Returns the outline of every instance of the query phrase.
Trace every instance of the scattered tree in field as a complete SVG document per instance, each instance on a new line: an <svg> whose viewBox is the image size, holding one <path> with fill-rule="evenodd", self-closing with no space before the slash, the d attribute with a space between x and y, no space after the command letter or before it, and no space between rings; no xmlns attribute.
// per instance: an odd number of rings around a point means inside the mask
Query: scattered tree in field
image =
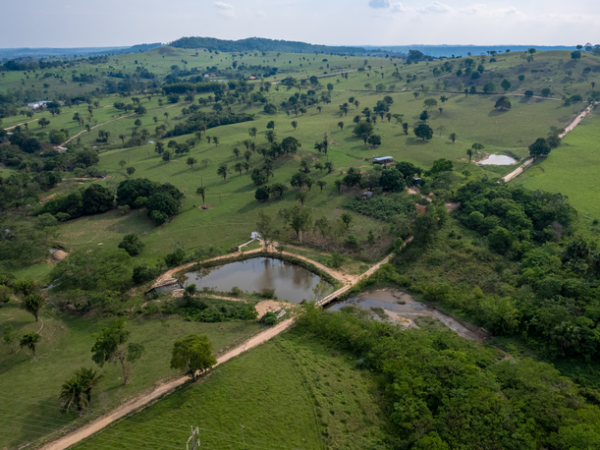
<svg viewBox="0 0 600 450"><path fill-rule="evenodd" d="M124 142L126 137L124 134L120 134L119 137L120 140L121 138L122 142L122 147L124 146Z"/></svg>
<svg viewBox="0 0 600 450"><path fill-rule="evenodd" d="M454 143L457 138L457 134L455 133L451 133L449 136L450 140Z"/></svg>
<svg viewBox="0 0 600 450"><path fill-rule="evenodd" d="M328 174L331 174L334 168L333 163L329 161L327 161L326 163L325 161L324 168L327 170Z"/></svg>
<svg viewBox="0 0 600 450"><path fill-rule="evenodd" d="M429 115L427 111L425 109L420 115L420 120L424 122L425 122L429 119Z"/></svg>
<svg viewBox="0 0 600 450"><path fill-rule="evenodd" d="M218 146L219 142L219 138L216 136L215 136L211 139L213 139L213 144L214 142L215 146Z"/></svg>
<svg viewBox="0 0 600 450"><path fill-rule="evenodd" d="M130 176L134 174L136 170L134 167L128 167L126 170L127 174Z"/></svg>
<svg viewBox="0 0 600 450"><path fill-rule="evenodd" d="M318 187L319 185L320 191L321 193L323 189L323 188L327 186L327 182L322 180L319 180L317 183Z"/></svg>
<svg viewBox="0 0 600 450"><path fill-rule="evenodd" d="M42 119L39 119L38 123L40 126L40 127L44 128L50 124L50 122L49 120L45 118L40 118Z"/></svg>
<svg viewBox="0 0 600 450"><path fill-rule="evenodd" d="M196 380L196 373L209 369L217 363L216 359L212 354L212 344L207 335L189 335L184 338L175 342L172 352L172 356L170 366L173 369L185 370L192 378L192 380Z"/></svg>
<svg viewBox="0 0 600 450"><path fill-rule="evenodd" d="M484 149L485 148L482 144L478 143L474 143L471 148L476 151L478 152Z"/></svg>
<svg viewBox="0 0 600 450"><path fill-rule="evenodd" d="M238 159L240 154L240 151L237 147L233 149L233 154L235 155L236 159Z"/></svg>
<svg viewBox="0 0 600 450"><path fill-rule="evenodd" d="M296 232L296 236L301 240L301 232L309 230L312 224L312 214L310 209L297 206L295 206L289 209L284 209L279 212L280 217L282 217L286 226L292 229Z"/></svg>
<svg viewBox="0 0 600 450"><path fill-rule="evenodd" d="M196 193L197 195L201 195L203 204L205 203L205 198L206 190L207 188L202 186L197 188Z"/></svg>
<svg viewBox="0 0 600 450"><path fill-rule="evenodd" d="M249 135L254 138L256 137L257 132L257 128L255 127L251 127L249 130Z"/></svg>
<svg viewBox="0 0 600 450"><path fill-rule="evenodd" d="M370 137L369 135L368 141L369 145L373 146L377 146L381 145L381 136L379 135L371 135Z"/></svg>
<svg viewBox="0 0 600 450"><path fill-rule="evenodd" d="M234 170L238 172L239 172L240 176L241 176L243 169L243 164L241 163L236 163L234 167Z"/></svg>
<svg viewBox="0 0 600 450"><path fill-rule="evenodd" d="M505 96L501 96L496 102L494 108L502 110L506 110L511 109L512 106L509 98Z"/></svg>
<svg viewBox="0 0 600 450"><path fill-rule="evenodd" d="M194 164L197 164L198 162L198 160L192 157L188 157L186 161L186 164L190 166L191 169L193 169Z"/></svg>
<svg viewBox="0 0 600 450"><path fill-rule="evenodd" d="M76 407L80 417L83 413L83 405L87 406L90 402L84 397L85 389L82 380L79 376L75 375L61 386L61 390L59 396L59 400L61 400L63 404L63 409L68 412L72 406Z"/></svg>
<svg viewBox="0 0 600 450"><path fill-rule="evenodd" d="M529 146L529 152L532 157L536 159L541 156L547 156L551 150L550 146L545 138L538 138L533 144Z"/></svg>
<svg viewBox="0 0 600 450"><path fill-rule="evenodd" d="M127 163L125 160L120 160L122 161L118 161L120 162L118 163L122 170Z"/></svg>
<svg viewBox="0 0 600 450"><path fill-rule="evenodd" d="M342 222L345 226L347 230L349 229L351 224L353 220L353 216L348 213L343 213L340 217L340 218Z"/></svg>
<svg viewBox="0 0 600 450"><path fill-rule="evenodd" d="M115 321L107 328L103 328L100 333L93 336L96 340L92 349L92 360L102 368L105 362L120 363L122 369L123 381L123 385L128 385L128 380L129 372L127 363L133 363L139 359L142 355L144 350L144 346L140 344L128 343L130 332L125 329L126 321L122 318Z"/></svg>
<svg viewBox="0 0 600 450"><path fill-rule="evenodd" d="M501 82L501 86L505 93L506 92L510 89L510 87L513 85L506 79L505 79Z"/></svg>
<svg viewBox="0 0 600 450"><path fill-rule="evenodd" d="M295 131L298 125L298 122L296 121L292 121L291 124L294 129Z"/></svg>
<svg viewBox="0 0 600 450"><path fill-rule="evenodd" d="M373 127L372 123L366 122L360 122L356 124L353 130L353 134L358 137L362 139L366 145L368 139L373 133Z"/></svg>
<svg viewBox="0 0 600 450"><path fill-rule="evenodd" d="M438 104L437 100L433 98L428 98L424 100L424 105L430 113Z"/></svg>
<svg viewBox="0 0 600 450"><path fill-rule="evenodd" d="M414 128L414 132L417 137L423 139L423 141L432 139L433 135L433 129L426 124L419 124L418 126Z"/></svg>
<svg viewBox="0 0 600 450"><path fill-rule="evenodd" d="M270 190L268 187L264 186L259 186L255 192L255 199L259 202L265 202L269 200L270 194Z"/></svg>
<svg viewBox="0 0 600 450"><path fill-rule="evenodd" d="M274 130L275 128L275 122L272 120L268 122L266 127L267 129L271 129Z"/></svg>
<svg viewBox="0 0 600 450"><path fill-rule="evenodd" d="M46 299L42 296L38 294L30 294L21 302L20 306L21 308L34 316L36 322L38 321L39 313L42 308L46 303Z"/></svg>
<svg viewBox="0 0 600 450"><path fill-rule="evenodd" d="M217 172L218 175L223 178L224 181L226 181L226 178L229 172L228 173L228 168L227 164L221 164L218 169Z"/></svg>
<svg viewBox="0 0 600 450"><path fill-rule="evenodd" d="M470 164L472 159L473 151L472 149L467 149L466 153L467 153L469 160L469 164Z"/></svg>
<svg viewBox="0 0 600 450"><path fill-rule="evenodd" d="M165 162L170 162L171 158L171 153L169 150L165 150L162 154L162 160Z"/></svg>
<svg viewBox="0 0 600 450"><path fill-rule="evenodd" d="M134 257L140 254L143 249L145 245L137 234L131 233L124 236L123 240L119 243L118 248L124 249L130 256Z"/></svg>
<svg viewBox="0 0 600 450"><path fill-rule="evenodd" d="M408 123L403 123L402 125L403 131L405 135L408 135L409 131L409 127Z"/></svg>
<svg viewBox="0 0 600 450"><path fill-rule="evenodd" d="M39 334L35 332L31 332L26 334L21 337L19 344L20 348L26 347L32 351L32 356L35 357L36 345L40 342L41 338Z"/></svg>
<svg viewBox="0 0 600 450"><path fill-rule="evenodd" d="M338 191L338 194L341 194L341 189L343 185L343 181L338 179L334 181L334 183Z"/></svg>
<svg viewBox="0 0 600 450"><path fill-rule="evenodd" d="M306 191L298 191L296 194L295 199L300 202L303 207L307 198L307 194Z"/></svg>
<svg viewBox="0 0 600 450"><path fill-rule="evenodd" d="M344 127L344 122L340 121L341 122L338 122L337 126L339 127L342 132Z"/></svg>
<svg viewBox="0 0 600 450"><path fill-rule="evenodd" d="M92 390L97 386L104 377L96 371L91 368L81 368L76 374L80 381L87 399L88 404L92 403L91 402L91 394Z"/></svg>

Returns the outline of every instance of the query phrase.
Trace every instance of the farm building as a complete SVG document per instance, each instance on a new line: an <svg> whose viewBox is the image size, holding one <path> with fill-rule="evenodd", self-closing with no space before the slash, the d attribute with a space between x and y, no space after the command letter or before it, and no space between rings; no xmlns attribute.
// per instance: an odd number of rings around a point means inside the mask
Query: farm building
<svg viewBox="0 0 600 450"><path fill-rule="evenodd" d="M386 157L381 157L373 158L373 164L384 164L392 162L393 158L390 156L384 156Z"/></svg>

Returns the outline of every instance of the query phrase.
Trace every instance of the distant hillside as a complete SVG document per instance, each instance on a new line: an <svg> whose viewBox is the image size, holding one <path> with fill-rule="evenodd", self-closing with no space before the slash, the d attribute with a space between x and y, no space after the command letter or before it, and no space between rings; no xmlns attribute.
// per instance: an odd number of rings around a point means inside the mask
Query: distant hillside
<svg viewBox="0 0 600 450"><path fill-rule="evenodd" d="M369 50L359 47L335 46L315 45L302 42L279 40L275 40L263 38L249 38L235 41L204 37L183 37L169 44L172 47L197 49L204 48L209 50L225 52L262 51L271 51L293 53L318 53L355 54L365 54L373 50Z"/></svg>
<svg viewBox="0 0 600 450"><path fill-rule="evenodd" d="M0 48L0 59L9 60L21 58L75 57L84 56L97 56L111 54L136 53L140 51L146 51L151 50L162 45L161 43L155 43L151 44L141 44L132 46L116 47L96 47L74 48Z"/></svg>
<svg viewBox="0 0 600 450"><path fill-rule="evenodd" d="M525 45L491 45L487 46L469 45L411 45L389 46L370 46L366 45L362 47L370 51L381 50L406 54L410 50L417 50L429 56L438 57L445 56L450 58L453 54L457 57L467 57L469 52L472 55L487 54L488 51L504 52L509 49L511 52L526 51L531 48L535 48L540 51L561 50L567 50L571 51L575 50L575 46L547 46Z"/></svg>

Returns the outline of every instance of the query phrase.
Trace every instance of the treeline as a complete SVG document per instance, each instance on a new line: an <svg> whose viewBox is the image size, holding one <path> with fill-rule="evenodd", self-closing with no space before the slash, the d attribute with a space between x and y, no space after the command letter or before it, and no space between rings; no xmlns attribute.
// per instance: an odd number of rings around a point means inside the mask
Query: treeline
<svg viewBox="0 0 600 450"><path fill-rule="evenodd" d="M220 126L245 122L254 120L254 115L250 114L223 113L221 114L207 113L198 111L188 118L185 123L178 123L173 129L168 131L164 136L165 138L183 135L193 133L197 131L203 131Z"/></svg>
<svg viewBox="0 0 600 450"><path fill-rule="evenodd" d="M233 81L229 81L226 83L221 83L198 81L201 78L194 78L192 82L178 82L169 84L165 84L162 88L165 95L176 94L199 93L216 92L214 93L224 92L228 90L235 90L241 87L243 91L246 91L248 86L252 88L245 80Z"/></svg>
<svg viewBox="0 0 600 450"><path fill-rule="evenodd" d="M600 411L597 406L600 401L600 394L593 390L582 390L549 365L528 359L504 359L495 349L467 341L450 331L404 330L391 324L362 319L364 313L359 308L347 307L336 313L324 312L309 305L296 321L297 330L318 338L331 347L349 352L355 357L358 368L380 375L380 388L386 400L385 408L391 431L385 443L379 443L377 448L426 450L473 449L492 449L537 450L541 448L585 450L600 446ZM586 399L597 405L586 404Z"/></svg>
<svg viewBox="0 0 600 450"><path fill-rule="evenodd" d="M169 45L176 48L207 49L210 51L231 52L241 52L254 51L269 52L267 51L294 53L314 53L347 54L365 54L369 52L366 49L358 47L335 46L315 45L301 42L260 38L249 38L235 41L204 37L183 37L169 44Z"/></svg>

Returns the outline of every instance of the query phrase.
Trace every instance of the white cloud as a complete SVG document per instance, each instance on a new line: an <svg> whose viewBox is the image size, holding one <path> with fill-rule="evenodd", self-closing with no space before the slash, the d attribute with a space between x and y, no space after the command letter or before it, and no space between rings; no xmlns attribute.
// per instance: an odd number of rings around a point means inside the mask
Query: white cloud
<svg viewBox="0 0 600 450"><path fill-rule="evenodd" d="M423 13L447 13L452 11L452 8L449 6L436 1L433 4L427 5L421 8L417 9L418 12Z"/></svg>
<svg viewBox="0 0 600 450"><path fill-rule="evenodd" d="M387 8L391 7L390 0L369 0L369 3L368 3L371 8Z"/></svg>
<svg viewBox="0 0 600 450"><path fill-rule="evenodd" d="M399 13L408 12L409 10L404 7L402 3L395 3L391 5L391 12L394 13Z"/></svg>
<svg viewBox="0 0 600 450"><path fill-rule="evenodd" d="M232 5L222 2L216 2L215 1L214 6L220 10L218 14L224 17L230 18L234 18L235 16L235 9Z"/></svg>
<svg viewBox="0 0 600 450"><path fill-rule="evenodd" d="M507 15L524 17L525 15L521 12L515 7L502 8L498 9L494 9L482 4L474 4L465 8L458 9L457 12L464 14L485 16L488 17L497 17L501 15Z"/></svg>
<svg viewBox="0 0 600 450"><path fill-rule="evenodd" d="M266 17L266 12L264 11L257 11L256 14L257 16L262 17Z"/></svg>

